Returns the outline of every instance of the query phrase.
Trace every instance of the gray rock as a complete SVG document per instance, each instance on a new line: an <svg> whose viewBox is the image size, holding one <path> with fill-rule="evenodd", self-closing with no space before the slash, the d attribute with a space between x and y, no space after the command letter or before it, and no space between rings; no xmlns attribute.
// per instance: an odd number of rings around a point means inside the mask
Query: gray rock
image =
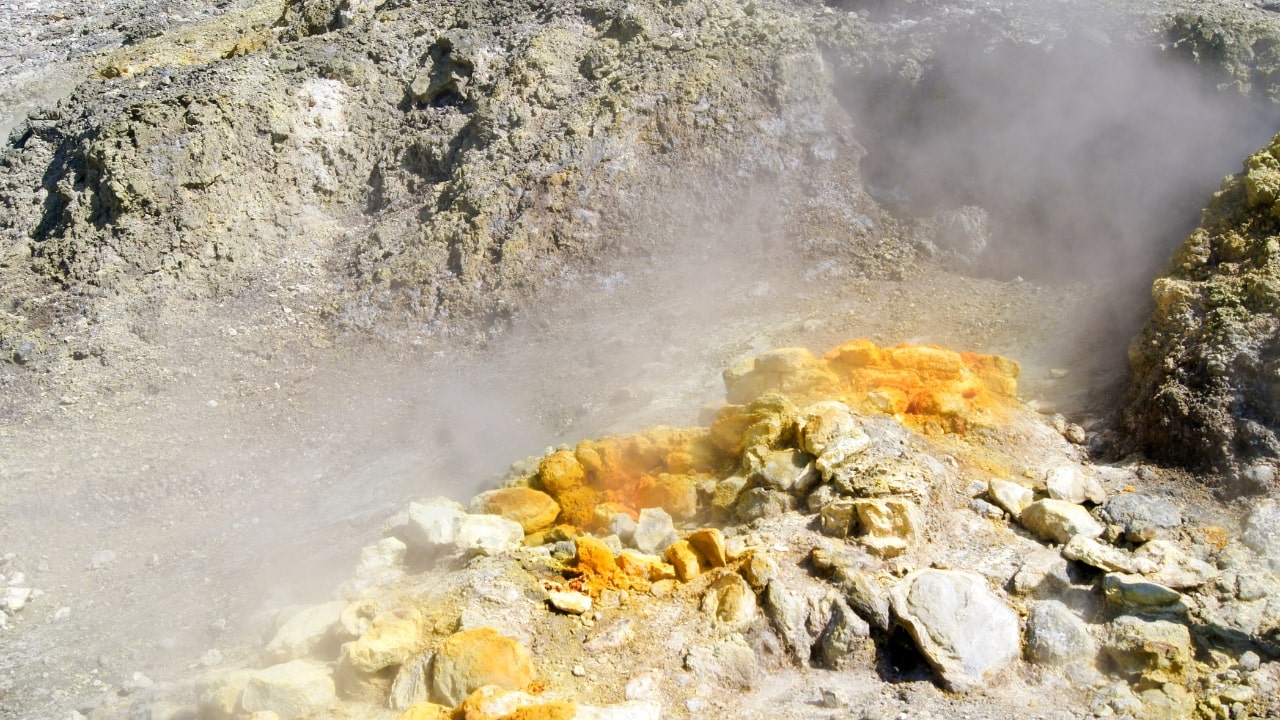
<svg viewBox="0 0 1280 720"><path fill-rule="evenodd" d="M1103 579L1103 594L1108 604L1125 610L1165 612L1181 612L1186 610L1185 598L1182 594L1168 587L1147 580L1141 576L1123 573L1109 573Z"/></svg>
<svg viewBox="0 0 1280 720"><path fill-rule="evenodd" d="M1075 535L1082 535L1092 538L1100 536L1105 528L1094 519L1084 507L1061 500L1045 499L1033 503L1024 510L1019 519L1020 523L1029 530L1043 539L1065 544Z"/></svg>
<svg viewBox="0 0 1280 720"><path fill-rule="evenodd" d="M629 514L620 512L614 514L609 523L609 532L617 537L625 544L634 544L634 535L638 526L636 520L632 518Z"/></svg>
<svg viewBox="0 0 1280 720"><path fill-rule="evenodd" d="M806 505L810 514L818 514L822 508L840 498L839 493L828 485L823 484L812 490L806 499Z"/></svg>
<svg viewBox="0 0 1280 720"><path fill-rule="evenodd" d="M1166 540L1154 539L1140 546L1132 555L1139 572L1152 581L1179 590L1201 587L1215 579L1219 574L1216 568L1203 561L1191 556L1180 547Z"/></svg>
<svg viewBox="0 0 1280 720"><path fill-rule="evenodd" d="M1125 539L1135 543L1141 543L1153 539L1161 531L1179 526L1182 522L1182 516L1177 507L1168 499L1156 496L1138 493L1123 493L1111 497L1101 506L1100 515L1107 523L1118 525L1122 528Z"/></svg>
<svg viewBox="0 0 1280 720"><path fill-rule="evenodd" d="M759 674L758 662L755 652L739 635L729 639L708 644L696 645L687 652L684 659L684 667L702 682L714 681L717 685L742 690L748 690L755 687Z"/></svg>
<svg viewBox="0 0 1280 720"><path fill-rule="evenodd" d="M870 625L860 617L843 600L837 599L831 604L829 620L819 635L815 648L816 659L824 667L835 669L842 667L849 658L865 647L870 634Z"/></svg>
<svg viewBox="0 0 1280 720"><path fill-rule="evenodd" d="M1072 611L1060 602L1052 600L1035 604L1028 617L1026 632L1027 656L1032 663L1056 667L1092 663L1097 651L1097 647L1084 622Z"/></svg>
<svg viewBox="0 0 1280 720"><path fill-rule="evenodd" d="M325 664L301 660L296 660L256 671L245 685L239 702L245 711L251 713L263 711L275 712L283 720L303 717L323 709L336 701L335 685L329 669Z"/></svg>
<svg viewBox="0 0 1280 720"><path fill-rule="evenodd" d="M785 450L767 452L755 462L750 479L754 481L758 487L784 492L805 492L820 479L813 465L813 457L807 453L795 450Z"/></svg>
<svg viewBox="0 0 1280 720"><path fill-rule="evenodd" d="M775 579L768 584L763 595L763 604L765 612L790 650L800 659L805 660L809 657L812 639L807 630L807 622L809 614L807 604L800 596L788 589L782 581Z"/></svg>
<svg viewBox="0 0 1280 720"><path fill-rule="evenodd" d="M968 573L930 569L912 572L890 590L892 608L899 622L908 630L919 649L949 690L965 692L982 687L987 674L1002 668L1022 653L1017 615L991 592L983 578Z"/></svg>
<svg viewBox="0 0 1280 720"><path fill-rule="evenodd" d="M637 526L633 534L633 541L637 549L650 554L661 555L671 545L679 539L675 530L672 518L663 508L645 508L640 511Z"/></svg>
<svg viewBox="0 0 1280 720"><path fill-rule="evenodd" d="M735 505L735 512L739 520L744 523L749 523L756 520L778 516L793 509L794 503L792 496L786 493L760 488L751 488L740 495Z"/></svg>
<svg viewBox="0 0 1280 720"><path fill-rule="evenodd" d="M980 498L973 498L969 504L969 508L980 516L995 520L1003 519L1005 515L1005 511L1001 508Z"/></svg>
<svg viewBox="0 0 1280 720"><path fill-rule="evenodd" d="M392 683L388 697L388 707L393 710L402 711L414 704L428 701L429 697L428 679L433 655L429 653L424 653L401 665Z"/></svg>
<svg viewBox="0 0 1280 720"><path fill-rule="evenodd" d="M1068 564L1061 554L1046 552L1034 556L1021 566L1013 577L1012 586L1015 594L1041 599L1046 599L1058 596L1071 587L1072 583Z"/></svg>

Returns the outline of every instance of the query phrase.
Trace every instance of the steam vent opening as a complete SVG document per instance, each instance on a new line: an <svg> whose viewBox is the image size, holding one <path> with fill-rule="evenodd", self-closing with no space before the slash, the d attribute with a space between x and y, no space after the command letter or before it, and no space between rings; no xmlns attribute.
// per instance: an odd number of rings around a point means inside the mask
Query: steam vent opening
<svg viewBox="0 0 1280 720"><path fill-rule="evenodd" d="M1216 720L1280 717L1280 67L1280 9L1264 0L557 0L166 0L147 3L9 2L0 17L0 437L0 718L7 720L909 720L917 718Z"/></svg>

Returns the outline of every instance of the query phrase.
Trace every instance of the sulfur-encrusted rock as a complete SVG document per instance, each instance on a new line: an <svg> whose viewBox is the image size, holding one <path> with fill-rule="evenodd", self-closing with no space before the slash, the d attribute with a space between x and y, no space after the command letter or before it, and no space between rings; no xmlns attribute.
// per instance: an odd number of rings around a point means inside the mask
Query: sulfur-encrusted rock
<svg viewBox="0 0 1280 720"><path fill-rule="evenodd" d="M421 652L425 648L424 619L420 612L410 607L381 613L375 617L369 627L357 640L348 643L343 646L345 663L359 672L370 673L401 664Z"/></svg>
<svg viewBox="0 0 1280 720"><path fill-rule="evenodd" d="M268 657L280 661L304 658L332 643L336 650L336 639L335 630L346 604L340 601L336 601L302 609L289 618L279 629L265 648L265 652Z"/></svg>
<svg viewBox="0 0 1280 720"><path fill-rule="evenodd" d="M470 506L473 513L498 515L519 523L526 534L542 530L554 524L560 513L560 507L551 496L543 492L526 487L512 487L489 491L476 496L472 501Z"/></svg>
<svg viewBox="0 0 1280 720"><path fill-rule="evenodd" d="M1102 535L1104 529L1083 506L1060 500L1047 499L1034 502L1025 509L1019 518L1020 524L1043 539L1065 545L1074 535L1083 535L1092 539Z"/></svg>
<svg viewBox="0 0 1280 720"><path fill-rule="evenodd" d="M990 591L982 577L961 572L928 569L912 572L890 590L893 611L898 620L909 632L921 652L949 690L964 692L981 688L987 675L1002 668L1021 654L1021 642L1017 615Z"/></svg>
<svg viewBox="0 0 1280 720"><path fill-rule="evenodd" d="M534 669L530 654L524 646L490 628L478 628L457 633L446 639L437 652L432 668L431 701L450 706L456 706L475 690L487 685L494 685L511 689L522 689L534 680Z"/></svg>
<svg viewBox="0 0 1280 720"><path fill-rule="evenodd" d="M823 401L807 407L801 412L797 423L800 445L804 451L816 457L826 456L828 464L839 464L849 456L865 450L870 445L870 439L862 429L861 425L848 406L838 401Z"/></svg>
<svg viewBox="0 0 1280 720"><path fill-rule="evenodd" d="M1146 620L1130 615L1122 615L1111 622L1103 644L1103 650L1118 672L1133 679L1141 679L1157 683L1184 683L1193 661L1193 650L1189 629L1184 625L1164 620Z"/></svg>
<svg viewBox="0 0 1280 720"><path fill-rule="evenodd" d="M920 540L923 530L923 516L914 502L903 499L861 499L855 501L854 508L857 516L858 538L872 553L884 557L894 557L901 554Z"/></svg>
<svg viewBox="0 0 1280 720"><path fill-rule="evenodd" d="M398 716L397 720L449 720L452 713L452 708L428 702L419 702L407 708Z"/></svg>
<svg viewBox="0 0 1280 720"><path fill-rule="evenodd" d="M690 546L697 554L706 568L713 568L724 567L728 562L724 533L718 528L703 528L689 534L686 539Z"/></svg>
<svg viewBox="0 0 1280 720"><path fill-rule="evenodd" d="M698 555L686 540L682 540L674 543L667 548L664 555L667 560L675 569L677 577L683 582L687 582L701 573L702 568Z"/></svg>
<svg viewBox="0 0 1280 720"><path fill-rule="evenodd" d="M240 701L241 707L247 712L271 711L276 713L284 720L304 717L325 708L336 701L335 686L329 668L324 664L301 660L295 660L257 671L245 685Z"/></svg>
<svg viewBox="0 0 1280 720"><path fill-rule="evenodd" d="M702 608L713 617L716 624L731 631L741 632L747 629L757 617L757 603L755 594L745 580L737 573L725 573L714 580L703 597Z"/></svg>

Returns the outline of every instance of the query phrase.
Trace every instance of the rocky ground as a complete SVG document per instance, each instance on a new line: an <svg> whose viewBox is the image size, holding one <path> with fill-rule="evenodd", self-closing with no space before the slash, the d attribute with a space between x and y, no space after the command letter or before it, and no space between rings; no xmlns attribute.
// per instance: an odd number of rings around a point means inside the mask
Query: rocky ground
<svg viewBox="0 0 1280 720"><path fill-rule="evenodd" d="M1 94L12 135L0 162L0 285L0 538L5 602L0 714L28 718L249 714L362 716L421 699L456 706L438 659L488 625L515 637L536 683L476 713L545 716L755 715L762 702L786 716L1064 716L1266 716L1274 678L1275 617L1266 552L1275 521L1271 504L1229 497L1273 493L1267 444L1222 450L1203 475L1148 464L1110 415L1126 396L1125 349L1148 311L1146 290L1218 183L1273 134L1276 18L1262 4L1100 3L1048 9L1036 2L556 4L310 2L7 7ZM902 407L903 428L840 392L877 452L906 445L901 468L933 474L928 487L869 493L824 470L787 492L732 452L694 474L698 512L675 518L678 538L712 525L726 537L724 562L643 545L610 527L580 527L479 548L400 527L379 544L384 520L408 502L443 495L462 502L502 481L506 465L551 446L657 425L705 426L724 390L720 372L773 347L825 350L857 336L996 353L1021 362L1018 393L998 422L923 427ZM999 642L949 654L921 637L947 637L908 601L916 585L971 599ZM1260 266L1244 303L1198 271L1208 308L1233 307L1223 338L1265 337L1269 268L1265 253L1213 251L1210 269L1247 257ZM552 590L580 591L590 528L610 550L643 551L644 576L586 588L594 608L580 615L547 606ZM1070 503L1091 518L1069 536L1046 531L1008 493L1059 501L1051 476L1096 481ZM761 513L706 505L733 476L764 492ZM1237 415L1220 387L1206 420L1221 438L1272 416ZM1242 342L1253 351L1226 382L1246 395L1266 370L1267 343ZM413 636L377 662L350 659L375 641L367 621ZM264 650L299 603L314 635ZM822 452L783 432L766 449L821 466ZM879 512L903 537L898 556L869 541ZM1148 333L1188 324L1176 303L1162 303ZM528 465L507 480L546 489L544 473ZM858 592L901 597L887 615ZM306 686L306 706L274 703L296 686ZM1233 247L1230 233L1206 222L1214 247ZM623 507L624 515L668 505L662 498ZM752 573L753 562L775 568L777 585ZM814 397L777 416L787 428ZM1156 529L1125 529L1130 510ZM868 500L896 510L857 514ZM625 624L616 647L598 640ZM1025 582L1040 572L1048 597Z"/></svg>

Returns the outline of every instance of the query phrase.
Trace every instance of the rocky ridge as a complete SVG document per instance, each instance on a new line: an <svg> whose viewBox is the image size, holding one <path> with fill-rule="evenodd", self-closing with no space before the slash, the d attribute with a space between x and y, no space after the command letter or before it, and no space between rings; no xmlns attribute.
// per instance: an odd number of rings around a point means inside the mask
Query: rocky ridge
<svg viewBox="0 0 1280 720"><path fill-rule="evenodd" d="M746 699L768 694L769 678L793 674L793 700L775 709L781 717L812 717L816 712L885 717L883 683L901 683L925 669L958 709L1022 702L994 691L995 683L1028 688L1066 716L1155 718L1272 716L1280 672L1280 595L1269 540L1280 531L1273 503L1255 508L1243 539L1203 510L1135 491L1133 469L1089 464L1063 433L1013 399L1019 366L1006 359L921 346L886 348L855 340L817 358L801 347L770 351L724 373L731 404L707 410L711 426L591 439L517 464L504 487L477 495L469 509L444 497L414 502L387 523L385 539L364 549L357 570L328 603L281 612L257 668L231 669L102 699L87 717L312 718L587 718L738 717L754 713Z"/></svg>

